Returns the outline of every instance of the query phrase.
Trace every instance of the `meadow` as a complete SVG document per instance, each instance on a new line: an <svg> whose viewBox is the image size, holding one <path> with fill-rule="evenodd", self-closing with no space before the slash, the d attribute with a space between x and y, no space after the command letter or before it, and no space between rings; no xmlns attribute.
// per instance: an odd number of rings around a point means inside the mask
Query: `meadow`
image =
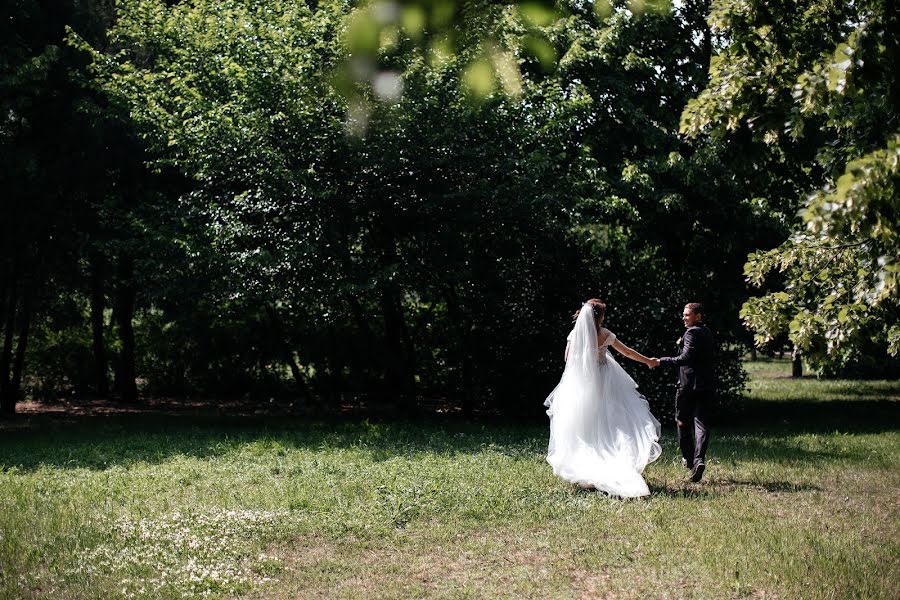
<svg viewBox="0 0 900 600"><path fill-rule="evenodd" d="M156 414L29 418L0 425L0 598L592 598L897 598L900 594L900 382L792 380L786 361L747 363L753 379L744 404L713 430L707 474L700 484L689 483L678 461L673 430L665 424L663 457L644 472L653 494L642 500L620 500L570 487L553 476L543 458L548 434L545 424L478 424L437 418L415 423Z"/></svg>

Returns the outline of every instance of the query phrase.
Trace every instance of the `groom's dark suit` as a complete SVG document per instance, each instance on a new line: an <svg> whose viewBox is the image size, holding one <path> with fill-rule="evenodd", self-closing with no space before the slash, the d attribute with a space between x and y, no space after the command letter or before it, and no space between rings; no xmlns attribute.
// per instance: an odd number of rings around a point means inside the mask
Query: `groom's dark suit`
<svg viewBox="0 0 900 600"><path fill-rule="evenodd" d="M709 438L707 414L714 395L716 386L714 368L715 343L711 332L703 323L699 323L685 330L682 352L676 357L664 357L659 359L660 365L673 365L679 367L679 385L676 397L676 420L679 444L682 454L690 467L704 461Z"/></svg>

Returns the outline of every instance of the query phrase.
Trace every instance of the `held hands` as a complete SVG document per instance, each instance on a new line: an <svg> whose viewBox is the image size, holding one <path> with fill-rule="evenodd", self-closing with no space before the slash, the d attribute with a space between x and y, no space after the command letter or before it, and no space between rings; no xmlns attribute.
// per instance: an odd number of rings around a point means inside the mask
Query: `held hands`
<svg viewBox="0 0 900 600"><path fill-rule="evenodd" d="M649 358L647 364L648 368L653 369L659 366L661 361L657 358Z"/></svg>

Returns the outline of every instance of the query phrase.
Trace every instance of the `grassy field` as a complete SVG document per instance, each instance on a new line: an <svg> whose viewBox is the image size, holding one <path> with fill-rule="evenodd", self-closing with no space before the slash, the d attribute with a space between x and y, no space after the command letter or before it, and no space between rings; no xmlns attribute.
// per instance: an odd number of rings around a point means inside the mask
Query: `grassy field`
<svg viewBox="0 0 900 600"><path fill-rule="evenodd" d="M578 490L553 477L544 459L547 427L444 424L312 423L289 419L151 416L91 416L0 425L0 597L11 598L371 598L443 597L452 598L900 598L900 382L832 382L789 379L786 362L751 363L753 382L746 401L730 423L713 430L707 475L701 484L688 483L678 461L671 429L664 432L664 457L645 472L653 493L648 499L624 501Z"/></svg>

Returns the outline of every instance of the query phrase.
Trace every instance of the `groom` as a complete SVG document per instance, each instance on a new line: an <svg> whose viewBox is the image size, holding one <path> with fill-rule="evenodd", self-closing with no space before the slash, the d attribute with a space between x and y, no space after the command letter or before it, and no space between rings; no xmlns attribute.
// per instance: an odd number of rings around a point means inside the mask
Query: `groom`
<svg viewBox="0 0 900 600"><path fill-rule="evenodd" d="M709 439L707 415L715 393L714 358L715 344L712 334L703 322L703 306L699 303L689 303L684 307L682 319L686 329L683 339L683 349L678 357L651 358L651 367L662 365L679 366L679 381L676 396L676 418L678 440L682 455L682 464L691 470L690 477L691 482L700 482L705 469L705 456Z"/></svg>

